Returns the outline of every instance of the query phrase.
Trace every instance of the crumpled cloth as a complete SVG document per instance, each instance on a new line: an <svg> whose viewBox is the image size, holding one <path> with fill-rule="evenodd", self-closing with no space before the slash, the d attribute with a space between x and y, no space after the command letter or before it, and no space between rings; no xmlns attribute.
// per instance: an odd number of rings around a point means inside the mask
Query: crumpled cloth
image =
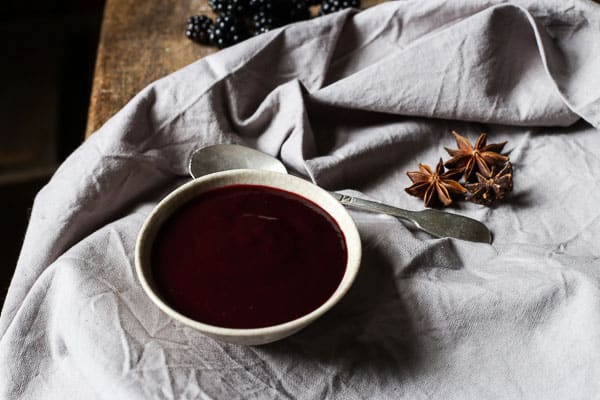
<svg viewBox="0 0 600 400"><path fill-rule="evenodd" d="M0 399L318 399L585 399L598 398L600 390L600 5L591 1L390 1L363 12L345 11L271 32L203 59L148 86L67 159L36 198L23 248L0 320ZM280 158L295 173L326 187L412 209L422 209L421 201L403 192L410 183L404 172L415 169L419 161L434 165L445 153L442 146L453 147L452 129L473 138L485 130L491 142L509 141L507 149L514 164L515 188L508 200L492 208L462 202L451 211L483 221L495 234L492 245L449 239L434 239L389 216L352 211L363 241L364 259L356 283L340 304L311 326L283 341L254 348L217 342L167 317L145 296L134 272L134 243L142 223L158 200L186 180L186 160L197 147L226 142L245 144Z"/></svg>

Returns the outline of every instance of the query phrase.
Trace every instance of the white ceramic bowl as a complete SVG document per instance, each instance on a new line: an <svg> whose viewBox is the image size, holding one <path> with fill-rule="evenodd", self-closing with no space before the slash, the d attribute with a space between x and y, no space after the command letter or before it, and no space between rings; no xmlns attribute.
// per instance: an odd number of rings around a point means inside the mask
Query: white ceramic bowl
<svg viewBox="0 0 600 400"><path fill-rule="evenodd" d="M269 343L289 336L310 324L336 304L348 291L358 272L361 256L361 242L354 222L344 207L326 191L305 180L289 175L267 171L244 169L239 169L210 174L194 180L176 189L158 204L145 221L137 239L135 259L137 275L145 292L156 305L173 318L213 338L237 344L254 345ZM276 325L261 328L243 329L226 328L207 324L189 318L169 306L162 298L153 280L151 266L151 251L154 239L162 224L174 211L194 197L209 190L236 184L253 184L282 189L299 195L317 204L335 220L345 237L347 250L347 262L344 275L336 290L326 302L313 311L297 319Z"/></svg>

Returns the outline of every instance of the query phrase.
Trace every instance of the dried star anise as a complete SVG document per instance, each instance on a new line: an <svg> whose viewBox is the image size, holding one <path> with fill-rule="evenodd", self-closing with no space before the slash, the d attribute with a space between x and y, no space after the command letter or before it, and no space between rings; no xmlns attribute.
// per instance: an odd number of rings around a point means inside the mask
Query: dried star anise
<svg viewBox="0 0 600 400"><path fill-rule="evenodd" d="M476 171L477 183L468 183L465 185L468 191L465 195L465 198L469 201L488 206L492 205L497 200L503 199L508 192L512 191L513 184L512 177L512 166L510 162L507 162L501 170L495 173L494 169L481 173Z"/></svg>
<svg viewBox="0 0 600 400"><path fill-rule="evenodd" d="M476 164L480 172L486 173L490 171L494 166L498 166L503 164L509 160L507 156L500 154L506 143L507 142L486 145L487 133L482 133L477 140L474 148L469 141L458 133L454 131L452 133L454 136L459 149L453 149L445 148L452 158L445 163L445 167L459 169L464 171L465 180L469 180L472 175Z"/></svg>
<svg viewBox="0 0 600 400"><path fill-rule="evenodd" d="M425 207L428 207L435 202L436 197L445 206L452 204L452 195L461 194L465 193L466 189L453 178L459 178L462 174L462 170L451 170L444 172L444 166L441 158L434 171L427 165L423 164L419 164L419 171L411 171L406 173L414 184L404 190L411 195L422 198L424 202Z"/></svg>

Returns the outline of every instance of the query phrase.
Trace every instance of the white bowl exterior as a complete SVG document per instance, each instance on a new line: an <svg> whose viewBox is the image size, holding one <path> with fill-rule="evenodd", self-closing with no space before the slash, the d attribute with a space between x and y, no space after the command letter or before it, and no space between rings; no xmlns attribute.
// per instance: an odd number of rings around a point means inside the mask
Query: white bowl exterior
<svg viewBox="0 0 600 400"><path fill-rule="evenodd" d="M326 191L307 181L290 175L260 170L241 169L214 173L201 177L181 186L172 192L157 205L146 220L138 236L135 256L136 272L145 292L156 305L171 317L216 339L236 344L253 345L269 343L289 336L311 323L327 311L345 295L354 281L360 265L361 255L361 241L354 222L344 207ZM348 258L344 275L334 294L323 304L315 310L297 319L277 325L262 328L242 329L225 328L202 323L185 316L172 308L161 298L153 283L150 265L150 256L152 244L161 225L177 208L201 193L217 188L237 184L246 184L267 186L287 191L301 196L317 204L335 219L345 238Z"/></svg>

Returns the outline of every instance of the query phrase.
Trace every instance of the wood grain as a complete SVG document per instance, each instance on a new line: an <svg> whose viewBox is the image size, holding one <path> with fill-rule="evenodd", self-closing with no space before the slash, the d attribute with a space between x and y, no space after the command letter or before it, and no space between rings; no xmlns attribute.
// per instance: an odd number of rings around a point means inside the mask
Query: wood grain
<svg viewBox="0 0 600 400"><path fill-rule="evenodd" d="M186 20L190 15L205 14L212 15L207 0L149 0L142 2L134 0L107 0L105 6L87 122L86 138L98 129L137 93L151 82L183 67L202 57L215 52L215 48L196 44L187 39L184 34ZM363 0L363 7L369 7L385 0Z"/></svg>

